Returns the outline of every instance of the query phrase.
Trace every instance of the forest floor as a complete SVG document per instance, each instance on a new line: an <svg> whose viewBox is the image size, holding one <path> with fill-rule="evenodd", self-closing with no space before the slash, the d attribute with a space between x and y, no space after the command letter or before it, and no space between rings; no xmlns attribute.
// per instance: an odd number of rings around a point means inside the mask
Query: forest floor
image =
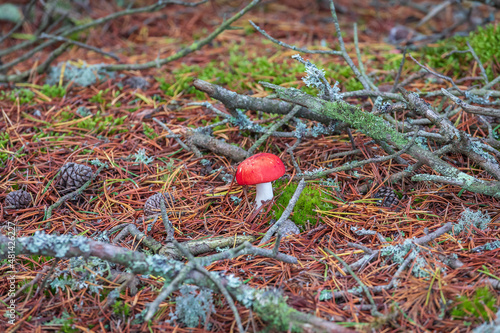
<svg viewBox="0 0 500 333"><path fill-rule="evenodd" d="M25 84L3 86L0 98L0 142L0 202L13 190L24 189L32 194L35 205L21 210L0 210L0 221L16 222L17 237L29 236L45 228L44 211L61 197L55 186L57 172L67 161L90 165L94 159L109 164L77 201L69 201L53 211L47 233L91 236L124 223L136 223L138 228L162 243L166 235L162 222L148 232L142 216L145 200L156 192L170 191L176 203L168 209L178 242L218 236L252 235L260 238L286 202L278 200L290 182L275 183L276 202L250 221L254 188L225 183L217 178L221 166L233 175L238 165L229 159L204 150L204 158L214 163L209 170L190 152L183 149L152 117L158 118L177 134L221 120L208 108L187 104L211 99L191 86L196 77L242 94L260 97L271 94L258 81L303 88L304 66L290 58L297 53L271 43L248 24L250 19L274 37L289 44L319 49L324 45L338 45L329 10L312 1L287 1L265 3L232 25L242 29L225 31L206 47L164 66L140 71L124 71L85 87L58 81L58 73L33 74ZM481 284L482 278L500 279L500 250L476 252L471 249L500 238L500 202L490 197L465 191L453 186L411 181L407 178L395 185L385 185L388 176L406 168L392 160L308 182L308 195L319 203L299 222L301 233L282 240L280 251L298 258L299 265L291 265L272 259L246 256L215 262L206 268L235 275L254 288L280 288L294 308L359 330L372 329L382 332L433 331L465 332L494 317L500 303L498 292ZM105 296L119 285L105 276L96 280L103 286L98 294L91 287L72 288L49 283L42 294L33 297L35 285L18 296L20 318L12 332L72 331L114 332L149 331L202 332L204 324L195 329L184 328L178 321L167 321L175 310L174 296L163 304L150 326L134 323L134 316L155 298L163 283L154 277L140 276L139 292L124 289L110 311L103 311ZM140 63L169 55L212 31L224 18L232 15L244 2L212 1L194 8L175 6L119 19L81 34L86 43L118 55L121 63ZM376 251L403 243L405 239L422 237L449 222L457 223L470 211L487 213L491 221L487 229L471 228L466 232L443 234L423 248L420 257L425 263L415 261L401 276L397 287L372 295L383 317L373 315L367 299L346 292L360 285L330 253L334 253L350 264L360 259L364 251L348 245L355 242ZM360 2L358 7L346 1L336 4L349 53L356 58L353 42L353 23L357 23L361 55L367 72L379 87L391 88L402 58L402 50L386 42L391 28L398 24L413 24L426 15L414 9L400 6L378 9ZM330 159L331 155L353 149L348 133L304 139L293 153L302 171L339 166L349 161L373 157L375 151L364 145L371 139L353 131L353 141L363 154ZM474 78L482 75L471 59L458 54L451 61L443 54L463 42L455 41L432 44L411 52L414 57L452 78L473 77L460 83L465 87L475 84ZM327 77L338 81L342 92L363 89L341 57L318 55L302 55L327 72ZM388 284L398 269L393 255L381 255L355 273L368 288ZM55 258L19 256L16 262L19 287L33 280L43 270L54 264ZM215 127L213 136L247 149L260 137L228 123ZM216 306L208 321L213 332L234 331L234 316L222 297L214 296ZM295 144L295 138L270 137L258 150L279 155L291 176L295 171L287 147ZM57 59L78 64L114 63L111 59L89 50L74 47ZM461 111L451 119L472 135L482 134L475 116ZM448 10L418 29L422 33L444 30L453 19L453 12ZM393 188L398 202L390 207L381 207L372 197L383 185ZM410 83L405 89L425 91L446 87L444 80L426 79ZM118 10L112 2L91 3L91 18L98 18ZM245 326L251 320L259 329L267 326L241 305L237 306ZM48 55L50 49L17 65L20 71L31 68ZM456 255L464 265L454 269L442 263L438 255ZM117 244L129 249L142 250L141 240L130 236ZM277 118L248 111L246 115L265 126ZM500 74L499 58L484 61L493 78ZM461 155L452 162L473 175L476 169ZM402 80L420 69L407 59ZM346 100L371 110L371 99L350 98ZM130 87L130 77L142 77L148 85L138 88ZM57 264L61 282L69 263L65 259ZM382 235L357 235L356 228L370 230ZM214 100L210 102L222 112L226 112L221 104ZM49 77L55 84L43 87ZM369 190L365 193L358 191L363 184ZM24 32L37 29L26 24ZM345 292L342 297L334 298L335 292ZM4 275L8 267L3 264L0 273ZM7 329L0 320L0 331Z"/></svg>

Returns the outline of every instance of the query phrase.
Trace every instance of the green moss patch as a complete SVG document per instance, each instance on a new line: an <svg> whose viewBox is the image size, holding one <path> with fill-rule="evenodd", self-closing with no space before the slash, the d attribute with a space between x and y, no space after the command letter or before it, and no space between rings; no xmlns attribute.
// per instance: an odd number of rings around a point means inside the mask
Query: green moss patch
<svg viewBox="0 0 500 333"><path fill-rule="evenodd" d="M15 102L19 99L19 103L22 104L32 104L33 101L35 97L35 93L34 92L30 90L25 88L20 88L22 89L16 89L9 92L5 92L4 90L0 91L0 100L4 100L7 99L14 103Z"/></svg>
<svg viewBox="0 0 500 333"><path fill-rule="evenodd" d="M309 183L302 192L298 200L290 217L291 220L298 225L305 225L307 221L314 223L319 217L320 214L315 210L326 211L333 210L336 206L324 200L334 200L334 198L327 193L326 193L324 189L316 183ZM281 181L276 181L273 186L274 188L274 192L278 194L275 204L272 209L272 211L276 219L280 218L284 210L287 206L295 191L298 185L297 183L290 183L287 187L287 182Z"/></svg>
<svg viewBox="0 0 500 333"><path fill-rule="evenodd" d="M280 61L272 61L273 55L278 54L282 51L270 48L269 56L258 56L243 45L234 44L229 50L229 58L225 61L214 60L203 66L195 65L184 65L172 71L173 79L157 78L161 88L167 96L175 96L181 93L186 94L194 94L197 99L206 99L205 94L192 86L193 79L198 78L219 85L232 90L242 92L250 89L255 91L259 81L264 81L279 85L288 83L287 87L298 87L304 74L305 68L302 64L288 57ZM349 91L363 89L362 85L357 80L349 67L330 61L321 57L317 65L325 70L327 76L339 81L343 91ZM318 90L314 88L302 87L303 91L316 96Z"/></svg>
<svg viewBox="0 0 500 333"><path fill-rule="evenodd" d="M484 27L479 27L476 31L471 32L469 36L457 37L442 41L437 46L424 48L423 52L425 63L431 67L448 74L452 73L455 77L468 75L474 61L474 59L471 53L454 53L447 56L442 56L455 50L469 50L466 41L468 41L481 61L488 77L491 80L500 74L498 72L494 72L493 67L495 59L500 59L500 31L500 26L491 24ZM480 74L479 69L473 74Z"/></svg>
<svg viewBox="0 0 500 333"><path fill-rule="evenodd" d="M55 85L51 86L51 85L46 84L42 86L41 93L51 98L61 98L66 95L66 88L62 86Z"/></svg>
<svg viewBox="0 0 500 333"><path fill-rule="evenodd" d="M470 298L464 295L459 296L452 310L452 317L456 319L469 319L467 320L475 319L490 320L490 314L496 312L497 294L488 287L477 288L474 294Z"/></svg>

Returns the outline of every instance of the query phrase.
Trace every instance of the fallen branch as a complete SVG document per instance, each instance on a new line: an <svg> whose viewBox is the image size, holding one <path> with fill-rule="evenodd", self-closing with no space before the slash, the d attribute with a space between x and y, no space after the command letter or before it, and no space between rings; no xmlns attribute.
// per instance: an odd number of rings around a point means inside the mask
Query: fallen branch
<svg viewBox="0 0 500 333"><path fill-rule="evenodd" d="M182 263L159 255L149 256L143 253L133 251L102 242L95 241L82 237L73 237L65 235L59 236L48 235L43 232L37 231L34 236L17 238L15 242L14 255L37 255L50 256L58 258L86 257L93 256L118 264L130 269L131 272L135 274L160 276L164 278L166 284L171 283L186 266ZM255 311L261 318L269 320L279 318L279 322L273 321L280 327L288 327L290 322L300 327L312 327L315 332L354 332L351 330L308 314L301 313L287 305L281 293L269 298L269 293L249 287L238 279L232 276L227 277L218 273L212 272L211 275L217 277L228 291L231 296L239 300L245 300L242 305ZM218 287L211 279L207 279L205 275L195 270L191 270L186 274L186 278L191 283L214 290L219 291ZM6 258L13 252L10 239L0 234L0 259Z"/></svg>

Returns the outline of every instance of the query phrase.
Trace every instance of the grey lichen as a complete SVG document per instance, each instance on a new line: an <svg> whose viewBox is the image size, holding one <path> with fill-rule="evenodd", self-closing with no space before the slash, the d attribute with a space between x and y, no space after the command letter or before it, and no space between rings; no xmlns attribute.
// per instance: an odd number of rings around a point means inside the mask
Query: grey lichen
<svg viewBox="0 0 500 333"><path fill-rule="evenodd" d="M252 289L248 288L244 288L241 293L238 293L236 297L239 302L244 306L247 308L251 308L254 303L257 292L258 294L257 290Z"/></svg>
<svg viewBox="0 0 500 333"><path fill-rule="evenodd" d="M483 143L475 141L472 141L470 146L472 150L472 151L476 153L482 157L487 161L491 163L496 163L496 160L490 155L485 151L484 151L482 147L488 147L488 146L483 144Z"/></svg>
<svg viewBox="0 0 500 333"><path fill-rule="evenodd" d="M329 85L327 80L325 76L325 72L323 69L319 69L316 65L307 60L305 60L298 54L292 56L292 58L300 62L305 65L306 70L305 71L307 75L302 78L303 82L309 87L314 87L319 90L319 97L331 100L336 101L342 100L343 97L338 86L338 82L337 81L333 87Z"/></svg>
<svg viewBox="0 0 500 333"><path fill-rule="evenodd" d="M54 317L51 320L44 323L42 324L44 325L49 326L58 325L62 325L60 326L70 323L72 323L72 320L73 316L69 314L65 311L63 311L60 318Z"/></svg>
<svg viewBox="0 0 500 333"><path fill-rule="evenodd" d="M387 101L384 102L384 99L380 96L378 97L377 97L374 103L374 107L378 112L382 113L386 113L388 109L391 105L391 103Z"/></svg>
<svg viewBox="0 0 500 333"><path fill-rule="evenodd" d="M51 255L54 250L55 252L55 256L62 259L73 246L84 252L88 252L90 248L89 240L83 237L76 237L68 235L54 236L46 234L42 231L36 231L34 235L26 239L25 246L28 250L34 253L39 253L45 255Z"/></svg>
<svg viewBox="0 0 500 333"><path fill-rule="evenodd" d="M311 171L307 171L303 172L303 175L314 175L325 170L325 169L321 167L319 168L314 169Z"/></svg>
<svg viewBox="0 0 500 333"><path fill-rule="evenodd" d="M239 127L242 130L250 130L256 132L264 132L265 130L263 127L253 122L245 115L244 110L240 109L236 109L236 116L229 119L232 124Z"/></svg>
<svg viewBox="0 0 500 333"><path fill-rule="evenodd" d="M91 110L86 107L82 106L81 106L77 108L76 113L82 117L86 117L92 115L92 114Z"/></svg>
<svg viewBox="0 0 500 333"><path fill-rule="evenodd" d="M107 163L103 162L98 159L93 159L95 160L91 160L88 162L92 165L100 167L103 166L107 168L108 168L108 167Z"/></svg>
<svg viewBox="0 0 500 333"><path fill-rule="evenodd" d="M429 150L428 147L428 139L424 137L417 137L414 142L424 149Z"/></svg>
<svg viewBox="0 0 500 333"><path fill-rule="evenodd" d="M359 228L355 226L351 226L350 228L355 234L359 236L370 235L376 235L377 233L376 231L372 230L368 230L363 228Z"/></svg>
<svg viewBox="0 0 500 333"><path fill-rule="evenodd" d="M304 122L299 119L297 119L296 124L296 128L294 132L294 136L297 138L303 138L307 130L307 126Z"/></svg>
<svg viewBox="0 0 500 333"><path fill-rule="evenodd" d="M473 249L474 252L491 251L495 250L499 248L500 248L500 240L495 241L491 242L485 244L481 246L479 246Z"/></svg>
<svg viewBox="0 0 500 333"><path fill-rule="evenodd" d="M133 158L135 163L141 163L146 165L154 161L154 157L151 157L147 156L146 151L144 148L140 148L135 154L131 154L129 157L129 158Z"/></svg>
<svg viewBox="0 0 500 333"><path fill-rule="evenodd" d="M320 293L319 297L319 301L326 301L334 298L334 295L332 291L330 290L322 290Z"/></svg>
<svg viewBox="0 0 500 333"><path fill-rule="evenodd" d="M317 137L321 135L329 135L335 132L335 125L333 124L326 126L320 123L315 124L312 128L308 129L305 123L298 118L296 121L296 127L293 133L294 137L299 138L303 138L309 136L313 137Z"/></svg>
<svg viewBox="0 0 500 333"><path fill-rule="evenodd" d="M46 81L47 84L52 85L58 84L60 79L63 65L65 66L64 73L64 81L69 82L71 81L80 86L85 87L95 84L99 80L103 80L107 78L114 78L115 73L106 71L102 68L104 64L87 65L85 62L80 65L76 65L69 61L65 63L60 63L56 66L51 68Z"/></svg>
<svg viewBox="0 0 500 333"><path fill-rule="evenodd" d="M231 197L230 195L230 199L234 204L238 205L242 200L242 199L233 195Z"/></svg>
<svg viewBox="0 0 500 333"><path fill-rule="evenodd" d="M233 176L231 174L225 173L224 173L222 177L222 180L227 183L231 183L233 179Z"/></svg>
<svg viewBox="0 0 500 333"><path fill-rule="evenodd" d="M286 304L286 299L279 290L273 289L256 291L254 295L255 299L253 305L253 309L259 316L263 320L267 323L268 327L281 331L286 331L290 329L290 313L295 310ZM300 332L303 330L293 324L291 327L293 332Z"/></svg>
<svg viewBox="0 0 500 333"><path fill-rule="evenodd" d="M467 232L471 230L473 226L481 230L485 230L488 226L491 221L491 219L487 212L484 213L479 210L477 211L473 211L468 208L466 208L464 212L462 212L458 221L454 226L454 234L457 235L463 231L467 231ZM474 230L471 231L474 233Z"/></svg>
<svg viewBox="0 0 500 333"><path fill-rule="evenodd" d="M473 93L469 91L465 91L465 97L471 101L473 103L483 105L488 105L492 103L489 101L490 95L491 97L491 92L486 93L483 97L476 95Z"/></svg>
<svg viewBox="0 0 500 333"><path fill-rule="evenodd" d="M333 133L335 128L335 126L330 126L326 127L322 124L320 123L316 123L310 130L310 135L313 137L317 137L320 135L329 135Z"/></svg>
<svg viewBox="0 0 500 333"><path fill-rule="evenodd" d="M227 287L230 288L237 288L244 284L242 282L239 278L238 278L233 275L234 274L230 274L226 276L227 283Z"/></svg>
<svg viewBox="0 0 500 333"><path fill-rule="evenodd" d="M175 298L176 306L175 316L184 324L188 327L196 327L201 323L202 325L205 321L208 313L213 313L215 310L213 303L212 291L207 289L201 289L198 287L190 285L183 285L180 289L181 295Z"/></svg>
<svg viewBox="0 0 500 333"><path fill-rule="evenodd" d="M405 261L406 257L411 250L414 257L414 263L412 266L412 274L417 277L427 278L430 276L428 272L429 271L425 269L429 264L422 255L423 251L427 251L417 246L413 243L413 239L407 239L401 244L397 245L393 245L385 247L380 252L382 256L392 260L395 264L401 264Z"/></svg>
<svg viewBox="0 0 500 333"><path fill-rule="evenodd" d="M149 269L149 273L153 275L158 275L163 277L167 277L171 273L175 273L179 271L183 268L184 264L176 260L168 259L164 256L158 255L146 256L146 263Z"/></svg>
<svg viewBox="0 0 500 333"><path fill-rule="evenodd" d="M51 278L50 287L57 289L61 288L63 291L67 286L72 290L80 290L86 288L88 289L90 293L99 293L103 287L99 282L103 280L99 277L108 277L111 273L110 269L117 265L108 262L96 257L85 258L81 257L74 257L69 260L69 265L68 269L61 269L57 266Z"/></svg>

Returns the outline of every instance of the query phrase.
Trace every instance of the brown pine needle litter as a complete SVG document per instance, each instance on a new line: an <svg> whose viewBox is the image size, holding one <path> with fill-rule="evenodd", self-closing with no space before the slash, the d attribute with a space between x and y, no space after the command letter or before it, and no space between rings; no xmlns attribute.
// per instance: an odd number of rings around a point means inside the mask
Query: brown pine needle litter
<svg viewBox="0 0 500 333"><path fill-rule="evenodd" d="M57 59L64 63L57 86L67 89L64 97L48 95L42 88L48 74L32 71L26 84L2 86L0 124L0 205L11 191L23 189L34 198L29 207L13 210L0 206L0 225L15 225L16 238L31 236L40 231L55 235L82 236L111 243L126 223L137 229L114 244L135 251L148 251L149 237L163 245L167 234L161 216L144 218L144 203L153 193L170 192L175 202L165 206L178 243L229 236L235 242L202 255L207 256L239 245L236 236L253 236L255 247L276 218L273 208L286 186L275 187L275 200L256 213L251 206L256 189L221 180L226 172L233 176L238 165L228 157L202 149L203 157L184 140L186 131L224 120L207 107L187 105L192 102L208 100L219 112L230 115L223 105L191 87L199 72L182 73L182 67L199 65L199 71L213 63L229 73L230 56L249 59L249 70L259 56L278 67L277 72L237 75L224 88L259 98L274 93L257 82L272 82L282 69L295 63L289 57L297 53L271 45L250 27L249 19L288 44L321 49L322 42L337 46L330 14L321 1L285 1L266 3L235 23L244 29L225 31L206 47L159 68L124 71L112 78L103 78L86 88L63 81L67 63L112 64L114 60L86 48L70 48ZM312 207L312 217L301 222L301 233L281 239L279 252L297 258L297 265L252 254L213 262L206 266L207 271L233 275L254 289L277 288L287 297L289 307L359 331L400 332L464 332L494 318L496 312L485 306L482 317L470 312L464 319L451 315L462 303L460 295L474 299L476 290L488 286L494 309L500 308L500 248L477 251L482 246L500 239L500 203L496 198L433 182L412 182L408 177L391 186L387 178L407 168L395 159L347 171L342 171L307 184L323 190L322 207ZM43 256L16 256L15 296L9 295L8 283L0 284L0 301L4 304L15 298L17 317L14 327L0 319L1 332L83 331L88 332L237 332L238 322L223 295L213 293L214 308L196 328L187 328L171 318L176 308L177 290L161 303L150 324L133 321L163 289L163 278L151 275L126 276L113 267L100 276L93 268L82 264L80 271L70 270L70 260ZM187 8L179 6L125 17L87 31L86 43L119 56L121 63L134 64L169 56L219 25L211 19L230 17L243 1L212 1L202 6ZM297 142L294 136L270 136L257 150L276 154L283 160L289 176L296 174L295 162L303 172L340 166L350 162L385 154L371 139L358 131L352 131L352 143L348 134L311 136L296 146L292 156L286 151ZM395 72L384 67L389 50L400 53L376 35L387 35L396 17L402 20L416 14L420 20L426 15L401 5L378 10L368 6L349 11L349 1L339 2L345 45L352 45L352 23L364 21L359 37L361 49L371 49L362 55L367 71L377 75L380 85L393 83ZM60 167L69 162L83 164L100 171L88 186L52 209L48 209L66 194L57 188ZM212 137L248 150L261 135L243 131L228 121L213 128ZM479 116L461 111L450 119L457 127L475 137L487 137ZM486 212L491 219L487 228L472 227L456 233L456 225L465 210ZM269 324L235 300L241 323L249 332L262 330ZM460 170L483 180L492 178L463 155L455 155L448 161ZM399 200L396 206L381 207L373 196L383 186L390 186ZM406 90L432 91L448 87L446 81L437 79L410 83ZM114 2L89 1L94 19L117 11ZM16 66L19 72L36 68L54 50L50 48ZM275 114L266 118L253 110L245 114L256 123L269 125L282 118ZM443 30L453 18L450 11L443 20L432 21L432 29ZM304 86L299 70L281 86ZM127 84L125 79L140 76L149 84L137 89ZM373 100L353 97L346 99L370 111ZM308 54L310 61L342 63L340 59ZM481 75L479 68L462 64L459 69L472 77ZM71 278L81 284L77 289L56 281ZM2 260L0 275L7 279L11 266ZM1 58L6 64L23 54L20 50ZM22 88L35 93L29 101L23 101ZM348 78L333 73L343 90ZM416 71L414 67L402 71L402 81ZM273 237L264 248L273 250L277 237ZM408 239L415 240L415 246L402 251ZM119 293L113 303L107 304L113 289ZM491 70L498 76L500 66L497 58ZM170 133L152 119L157 118L170 129ZM405 161L416 162L409 154L401 154ZM284 125L278 131L293 130L293 125ZM425 166L419 171L433 174L431 168ZM468 89L472 81L467 81L458 87ZM188 150L179 145L177 138L186 142ZM355 49L349 46L348 53L355 59ZM338 154L353 151L353 142L359 151L352 154ZM441 232L450 221L453 229ZM438 236L419 243L434 232ZM32 34L37 28L24 24ZM7 38L5 47L15 44ZM434 106L439 100L426 99ZM220 84L216 76L211 83Z"/></svg>

